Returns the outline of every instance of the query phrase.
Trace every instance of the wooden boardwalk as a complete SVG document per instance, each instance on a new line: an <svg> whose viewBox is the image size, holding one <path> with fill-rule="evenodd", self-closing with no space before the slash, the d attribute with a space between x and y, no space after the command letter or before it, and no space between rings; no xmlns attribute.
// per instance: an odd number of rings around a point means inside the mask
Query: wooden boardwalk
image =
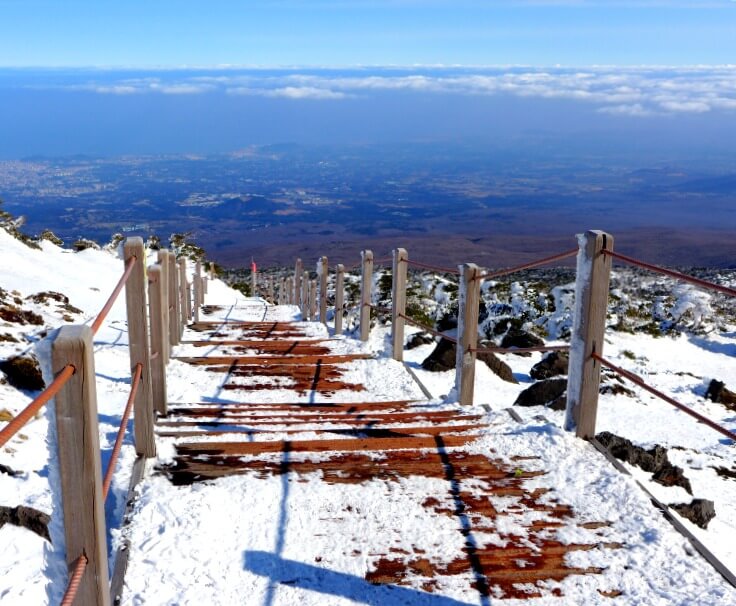
<svg viewBox="0 0 736 606"><path fill-rule="evenodd" d="M156 423L159 439L174 439L176 457L158 469L177 487L210 482L232 475L265 481L278 477L290 483L309 483L319 495L319 484L329 488L362 487L373 496L384 493L386 502L412 503L405 517L387 504L383 520L380 507L367 513L361 490L341 493L343 509L320 522L288 532L291 540L307 544L336 531L354 548L337 555L352 560L369 584L412 588L400 603L422 603L420 593L476 594L477 600L558 596L564 604L564 592L557 582L576 575L598 575L603 567L571 565L569 553L598 550L602 555L623 546L605 540L606 520L579 520L570 506L558 500L551 488L536 486L533 480L546 473L535 457L480 451L472 443L494 431L484 414L449 405L406 398L387 399L356 379L356 369L374 362L369 353L345 351L344 341L314 335L316 325L286 321L214 321L195 324L187 330L177 358L197 371L218 376L221 398L202 402L170 404L169 415ZM303 569L286 561L271 569L272 581L313 589L313 566L329 574L329 560L337 556L325 552ZM566 527L586 539L561 543L557 531ZM366 518L381 528L382 539L375 541ZM594 594L616 596L616 587ZM447 599L442 604L464 603Z"/></svg>

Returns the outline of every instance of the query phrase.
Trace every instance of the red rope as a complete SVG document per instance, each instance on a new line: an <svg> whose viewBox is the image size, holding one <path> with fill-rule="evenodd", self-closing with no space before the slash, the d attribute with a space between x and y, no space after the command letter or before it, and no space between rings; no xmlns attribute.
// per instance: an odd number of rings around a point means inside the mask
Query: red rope
<svg viewBox="0 0 736 606"><path fill-rule="evenodd" d="M135 366L135 371L132 380L131 389L114 445L111 457L106 470L102 488L103 500L107 498L113 475L117 462L126 430L128 421L135 399L142 375L143 365L139 363Z"/></svg>
<svg viewBox="0 0 736 606"><path fill-rule="evenodd" d="M609 250L604 249L602 253L635 266L659 273L708 289L732 296L736 296L736 289L723 286L682 273L664 268L638 260L634 258Z"/></svg>
<svg viewBox="0 0 736 606"><path fill-rule="evenodd" d="M460 271L456 269L438 266L427 264L412 260L407 260L407 264L420 268L438 272L456 275L460 275Z"/></svg>
<svg viewBox="0 0 736 606"><path fill-rule="evenodd" d="M74 374L76 370L73 365L67 364L61 371L50 385L24 409L9 422L0 432L0 448L4 445L36 414L49 400L55 396L66 383Z"/></svg>
<svg viewBox="0 0 736 606"><path fill-rule="evenodd" d="M617 366L594 352L590 356L602 364L623 377L689 415L695 418L700 422L712 428L736 442L736 434L722 427L710 419L698 413L656 389L648 385L639 377L633 373Z"/></svg>
<svg viewBox="0 0 736 606"><path fill-rule="evenodd" d="M91 326L93 334L96 334L112 307L114 303L128 279L137 260L137 257L131 256L126 263L125 270L117 285L94 321Z"/></svg>
<svg viewBox="0 0 736 606"><path fill-rule="evenodd" d="M562 253L531 262L522 265L493 272L487 272L474 279L491 279L503 276L520 271L533 268L564 259L577 255L578 249L576 248Z"/></svg>
<svg viewBox="0 0 736 606"><path fill-rule="evenodd" d="M444 334L418 322L414 320L402 313L399 314L399 316L409 323L435 336L445 339L449 341L457 344L458 342L457 338L450 336Z"/></svg>
<svg viewBox="0 0 736 606"><path fill-rule="evenodd" d="M539 347L519 348L503 348L499 347L485 348L470 348L469 351L476 353L527 353L538 352L561 351L567 351L571 348L568 346L537 346Z"/></svg>
<svg viewBox="0 0 736 606"><path fill-rule="evenodd" d="M87 557L82 553L76 561L65 593L61 602L61 606L72 606L88 563Z"/></svg>

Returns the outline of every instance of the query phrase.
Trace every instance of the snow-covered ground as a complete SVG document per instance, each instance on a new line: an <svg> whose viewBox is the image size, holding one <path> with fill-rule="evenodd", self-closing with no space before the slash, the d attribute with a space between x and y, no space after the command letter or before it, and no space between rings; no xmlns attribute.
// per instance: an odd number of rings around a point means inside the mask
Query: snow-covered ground
<svg viewBox="0 0 736 606"><path fill-rule="evenodd" d="M172 460L173 439L159 439L159 460L149 462L132 525L124 531L133 544L124 602L128 604L424 604L440 606L484 603L460 576L430 594L373 586L362 580L371 554L354 555L358 541L369 538L382 549L458 548L463 540L451 516L427 535L425 512L405 494L447 494L447 487L430 478L410 478L414 492L392 491L377 483L328 485L313 478L234 476L177 488L154 468ZM607 567L602 575L568 577L560 583L567 603L678 604L736 604L736 593L654 509L632 478L623 476L589 446L561 430L564 413L540 408L514 408L526 421L517 425L504 411L531 382L528 371L542 356L503 356L521 384L504 383L482 364L477 366L474 412L482 415L489 428L472 446L475 452L540 457L534 464L548 473L527 481L529 486L553 487L560 500L573 506L580 519L610 522L603 539L624 544L624 549L575 552L570 565ZM28 530L7 524L0 528L0 604L58 604L67 581L55 476L52 408L47 408L0 451L0 463L19 473L16 477L0 471L0 506L32 506L52 515L50 543ZM8 303L41 315L43 325L0 322L0 333L18 340L0 340L0 358L33 351L45 363L45 335L66 321L88 322L97 314L124 267L114 252L89 250L75 254L45 242L41 251L30 249L0 229L0 248L4 254L0 283ZM736 470L732 442L630 384L636 397L601 395L597 431L611 431L646 447L658 443L669 447L669 457L692 482L693 496L715 500L716 517L705 531L683 520L690 530L732 569L736 570L736 481L716 474L714 466ZM730 429L736 428L736 415L702 398L709 378L733 378L736 365L736 333L723 331L706 336L652 337L608 331L604 355ZM124 302L122 296L94 340L103 469L108 459L130 384ZM349 380L369 385L379 399L422 397L400 364L387 359L388 327L378 326L366 345L345 337L331 344L336 352L377 354L348 372ZM171 403L217 401L221 378L174 359L169 366L168 389ZM224 306L220 318L262 320L297 319L296 308L270 309L257 300L247 300L217 281L211 283L207 301ZM109 528L119 528L134 455L131 434L126 439L106 509ZM427 345L405 352L406 360L434 396L438 407L453 407L440 399L451 390L455 373L429 373L418 366L434 347ZM0 383L0 409L15 415L34 395ZM665 503L687 502L691 497L682 489L659 486L640 470L629 468ZM43 291L63 292L80 314L53 303L34 303L26 298ZM556 537L564 543L586 539L568 526ZM273 401L295 400L293 392L270 391ZM111 564L120 531L109 531ZM600 597L597 590L623 590L619 598ZM323 327L312 326L309 338L326 337ZM561 603L551 595L533 603ZM189 346L183 346L177 355L194 355ZM551 425L534 417L543 413ZM347 508L361 502L360 512Z"/></svg>

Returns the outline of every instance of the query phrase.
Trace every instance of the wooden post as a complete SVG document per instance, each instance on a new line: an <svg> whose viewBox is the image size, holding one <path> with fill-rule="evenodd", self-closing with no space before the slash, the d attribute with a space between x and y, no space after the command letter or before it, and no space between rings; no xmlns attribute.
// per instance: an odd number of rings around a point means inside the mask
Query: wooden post
<svg viewBox="0 0 736 606"><path fill-rule="evenodd" d="M142 364L143 368L140 384L134 404L134 417L135 443L137 454L147 457L152 457L156 455L153 421L154 422L151 385L151 370L147 313L145 251L142 237L133 237L126 240L124 246L124 259L126 263L134 255L137 260L125 286L126 298L131 375L133 375L138 364Z"/></svg>
<svg viewBox="0 0 736 606"><path fill-rule="evenodd" d="M168 290L169 312L169 336L171 347L179 345L181 332L180 321L181 312L179 307L180 301L178 294L178 284L179 274L177 268L175 255L173 251L169 251L168 257Z"/></svg>
<svg viewBox="0 0 736 606"><path fill-rule="evenodd" d="M165 340L167 336L164 327L165 316L163 306L165 285L163 281L163 271L161 265L157 264L148 267L148 291L150 306L151 365L152 398L154 410L163 415L167 415L166 365L164 361L163 351L169 347Z"/></svg>
<svg viewBox="0 0 736 606"><path fill-rule="evenodd" d="M473 404L476 353L472 350L477 347L480 291L480 270L476 264L465 264L458 267L461 271L458 298L459 303L458 318L458 340L456 356L456 378L455 385L458 401L462 405L469 405Z"/></svg>
<svg viewBox="0 0 736 606"><path fill-rule="evenodd" d="M216 274L215 263L210 261L209 266L209 276L210 280L212 280L216 279Z"/></svg>
<svg viewBox="0 0 736 606"><path fill-rule="evenodd" d="M188 321L192 322L193 318L193 303L194 299L193 294L193 287L194 289L193 279L191 283L187 280L185 283L186 285L187 313Z"/></svg>
<svg viewBox="0 0 736 606"><path fill-rule="evenodd" d="M370 330L372 294L373 254L371 250L361 251L362 267L361 294L360 313L360 337L362 341L368 341Z"/></svg>
<svg viewBox="0 0 736 606"><path fill-rule="evenodd" d="M252 297L258 297L257 290L257 271L254 270L253 267L255 264L253 261L251 264L251 293Z"/></svg>
<svg viewBox="0 0 736 606"><path fill-rule="evenodd" d="M195 261L195 275L200 278L198 286L198 292L199 298L195 301L197 301L197 305L201 307L203 305L204 301L203 283L201 282L202 272L202 266L200 261Z"/></svg>
<svg viewBox="0 0 736 606"><path fill-rule="evenodd" d="M344 298L344 264L338 264L336 268L335 295L335 309L334 316L335 334L338 335L342 334L343 330Z"/></svg>
<svg viewBox="0 0 736 606"><path fill-rule="evenodd" d="M170 307L168 283L169 283L169 264L168 259L169 255L169 251L161 248L158 252L158 263L161 269L161 280L163 285L162 292L162 305L166 347L161 350L164 358L164 364L168 364L171 352L171 346L168 333L170 325Z"/></svg>
<svg viewBox="0 0 736 606"><path fill-rule="evenodd" d="M398 248L393 251L392 286L392 342L393 358L399 361L403 361L405 319L402 317L405 313L406 301L406 289L408 262L408 254L406 250L402 248Z"/></svg>
<svg viewBox="0 0 736 606"><path fill-rule="evenodd" d="M300 281L301 285L300 304L301 312L303 320L308 320L309 306L308 302L309 298L309 274L306 270L302 275Z"/></svg>
<svg viewBox="0 0 736 606"><path fill-rule="evenodd" d="M302 290L302 285L301 281L303 272L302 259L297 257L295 265L293 298L293 304L301 306Z"/></svg>
<svg viewBox="0 0 736 606"><path fill-rule="evenodd" d="M203 289L202 290L202 303L204 306L204 296L208 294L208 284L209 280L207 276L205 274L202 278Z"/></svg>
<svg viewBox="0 0 736 606"><path fill-rule="evenodd" d="M188 285L186 273L186 259L181 257L178 261L179 285L180 310L181 314L180 336L181 334L183 337L183 330L190 319L191 308L188 302Z"/></svg>
<svg viewBox="0 0 736 606"><path fill-rule="evenodd" d="M275 304L274 293L274 280L272 275L270 275L268 281L268 301L271 305Z"/></svg>
<svg viewBox="0 0 736 606"><path fill-rule="evenodd" d="M589 231L577 237L579 244L575 296L575 306L570 348L565 429L570 430L575 429L578 437L589 439L595 436L595 431L601 371L600 363L590 356L594 353L602 355L603 349L612 257L602 254L602 250L613 250L614 240L612 236L602 231Z"/></svg>
<svg viewBox="0 0 736 606"><path fill-rule="evenodd" d="M326 326L327 324L327 283L329 267L328 266L328 259L326 256L322 256L317 265L317 270L319 281L319 321Z"/></svg>
<svg viewBox="0 0 736 606"><path fill-rule="evenodd" d="M62 326L52 346L52 368L55 376L69 363L77 369L55 397L58 456L64 522L66 559L69 572L78 558L84 554L88 561L86 570L81 579L75 604L109 606L110 598L104 503L102 492L102 478L92 330L86 325ZM142 255L135 265L143 267L145 260Z"/></svg>
<svg viewBox="0 0 736 606"><path fill-rule="evenodd" d="M192 297L194 301L193 310L193 318L195 323L200 321L200 309L201 291L202 287L201 282L201 277L195 273L192 279L192 290L193 294Z"/></svg>
<svg viewBox="0 0 736 606"><path fill-rule="evenodd" d="M317 312L317 280L311 280L310 286L309 312L311 321L318 321Z"/></svg>

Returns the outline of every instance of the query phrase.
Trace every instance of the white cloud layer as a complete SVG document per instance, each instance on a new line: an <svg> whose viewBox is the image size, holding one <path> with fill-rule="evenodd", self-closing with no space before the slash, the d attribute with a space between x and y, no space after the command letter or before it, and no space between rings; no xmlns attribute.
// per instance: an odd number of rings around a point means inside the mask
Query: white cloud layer
<svg viewBox="0 0 736 606"><path fill-rule="evenodd" d="M243 70L214 70L209 73L172 72L164 78L125 78L122 72L116 80L114 72L102 82L67 87L77 90L89 90L102 94L199 94L211 92L299 100L318 100L333 101L392 92L432 94L487 96L510 96L573 100L597 106L597 111L612 115L643 117L661 114L695 114L713 111L736 111L736 65L679 68L661 67L596 67L576 69L564 68L438 68L394 69L384 68L341 70L291 70L273 71Z"/></svg>

